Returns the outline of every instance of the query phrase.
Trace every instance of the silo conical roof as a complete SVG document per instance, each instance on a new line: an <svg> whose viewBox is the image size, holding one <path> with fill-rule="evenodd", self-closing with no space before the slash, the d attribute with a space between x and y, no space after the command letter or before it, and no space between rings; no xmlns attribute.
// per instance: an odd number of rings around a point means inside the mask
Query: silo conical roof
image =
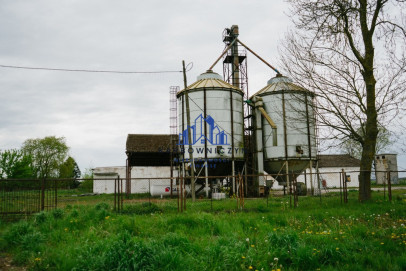
<svg viewBox="0 0 406 271"><path fill-rule="evenodd" d="M268 81L266 86L251 96L251 98L255 96L262 95L267 93L280 91L285 90L299 91L303 91L310 92L310 91L293 83L292 79L288 77L278 74L277 76L272 78Z"/></svg>
<svg viewBox="0 0 406 271"><path fill-rule="evenodd" d="M222 78L219 74L212 71L213 70L209 70L197 77L197 81L187 87L189 91L191 90L205 88L225 88L237 90L237 91L242 92L242 90L222 80ZM181 89L178 93L179 94L185 91L185 89Z"/></svg>

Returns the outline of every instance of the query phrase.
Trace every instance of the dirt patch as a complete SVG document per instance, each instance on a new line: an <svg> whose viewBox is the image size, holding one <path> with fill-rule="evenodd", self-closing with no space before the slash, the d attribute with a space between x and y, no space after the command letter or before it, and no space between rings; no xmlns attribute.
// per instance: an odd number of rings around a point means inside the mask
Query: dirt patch
<svg viewBox="0 0 406 271"><path fill-rule="evenodd" d="M0 271L12 270L13 271L24 271L28 269L26 267L18 266L13 265L12 261L12 257L8 254L2 253L0 253Z"/></svg>

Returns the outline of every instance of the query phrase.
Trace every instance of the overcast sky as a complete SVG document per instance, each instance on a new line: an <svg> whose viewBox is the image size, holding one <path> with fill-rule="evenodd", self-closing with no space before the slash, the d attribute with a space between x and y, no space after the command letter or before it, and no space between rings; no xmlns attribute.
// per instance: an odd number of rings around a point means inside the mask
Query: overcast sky
<svg viewBox="0 0 406 271"><path fill-rule="evenodd" d="M289 7L283 0L262 1L256 0L221 0L213 1L193 0L149 1L127 0L74 0L68 1L38 0L34 1L0 0L0 65L78 69L131 71L144 71L181 70L181 61L193 62L193 69L188 72L188 84L193 83L198 75L208 69L221 53L224 48L222 33L224 29L234 24L240 25L240 39L270 63L277 64L277 46L290 24L287 14ZM0 68L0 149L20 148L25 139L49 136L65 137L70 148L70 155L75 158L82 170L92 167L125 165L125 146L127 133L169 133L169 86L183 86L182 73L154 74L114 74L67 72ZM250 54L248 60L250 94L264 86L275 73ZM213 69L222 75L221 62Z"/></svg>

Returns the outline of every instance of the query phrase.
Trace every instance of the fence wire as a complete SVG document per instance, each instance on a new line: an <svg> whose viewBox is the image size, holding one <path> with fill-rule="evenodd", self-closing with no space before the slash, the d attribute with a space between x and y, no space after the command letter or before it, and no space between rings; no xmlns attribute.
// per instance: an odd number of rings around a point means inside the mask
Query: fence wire
<svg viewBox="0 0 406 271"><path fill-rule="evenodd" d="M358 201L359 177L360 171L336 172L305 172L299 175L258 175L199 177L195 179L196 198L192 199L192 181L190 177L182 178L177 177L159 178L134 178L128 179L122 178L116 174L96 179L60 179L38 180L0 180L0 218L6 220L10 218L26 216L44 210L50 210L56 208L62 208L68 205L93 205L101 203L108 203L115 211L134 213L202 211L213 212L226 211L233 212L243 210L258 210L277 207L282 209L296 207L301 207L304 197L322 202L327 200L344 204ZM398 177L400 172L384 172L374 173L370 189L383 200L392 200L392 190L397 189L406 189L406 180Z"/></svg>

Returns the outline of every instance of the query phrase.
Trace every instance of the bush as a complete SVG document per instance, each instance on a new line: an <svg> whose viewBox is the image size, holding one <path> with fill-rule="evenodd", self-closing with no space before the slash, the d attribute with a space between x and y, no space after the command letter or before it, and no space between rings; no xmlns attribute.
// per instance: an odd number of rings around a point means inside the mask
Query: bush
<svg viewBox="0 0 406 271"><path fill-rule="evenodd" d="M55 219L59 219L63 217L64 213L63 209L58 208L58 209L53 210L52 213L52 214Z"/></svg>
<svg viewBox="0 0 406 271"><path fill-rule="evenodd" d="M84 180L81 184L80 182L79 188L87 191L93 191L93 179L88 179Z"/></svg>
<svg viewBox="0 0 406 271"><path fill-rule="evenodd" d="M109 208L109 204L105 203L100 203L96 205L95 208L97 210L108 210Z"/></svg>
<svg viewBox="0 0 406 271"><path fill-rule="evenodd" d="M159 212L161 212L161 209L155 204L150 203L146 202L139 205L131 205L127 206L123 209L122 213L133 214L149 214Z"/></svg>

